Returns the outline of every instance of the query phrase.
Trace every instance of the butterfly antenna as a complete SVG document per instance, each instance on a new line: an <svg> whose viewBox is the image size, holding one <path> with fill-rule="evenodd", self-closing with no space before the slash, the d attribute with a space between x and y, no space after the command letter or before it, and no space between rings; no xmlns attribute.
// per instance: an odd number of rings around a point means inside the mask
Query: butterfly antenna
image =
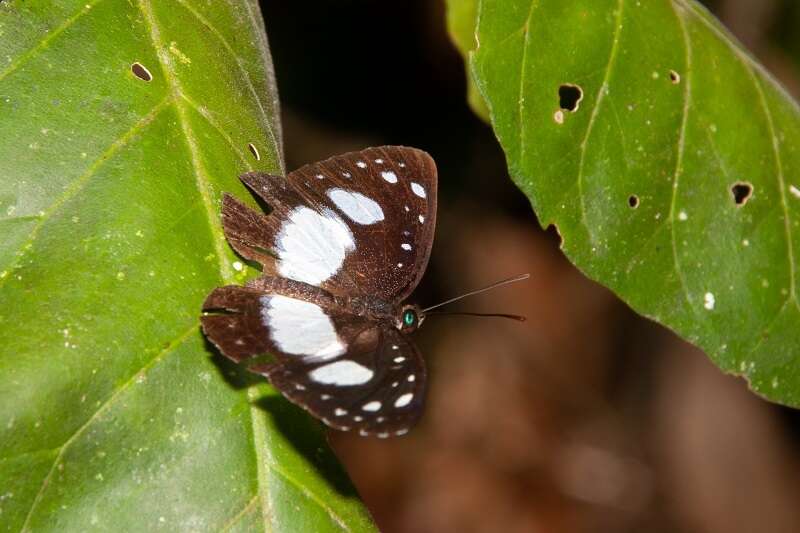
<svg viewBox="0 0 800 533"><path fill-rule="evenodd" d="M526 321L526 317L519 315L500 313L487 313L465 312L447 312L435 311L427 314L431 315L444 316L468 316L491 317L506 318L522 322Z"/></svg>
<svg viewBox="0 0 800 533"><path fill-rule="evenodd" d="M526 273L521 275L503 280L492 284L486 287L469 292L429 307L422 310L423 313L427 313L432 310L437 308L462 299L471 296L497 288L501 286L528 279L531 275ZM502 315L494 314L490 316L506 316L510 318L520 319L524 317L518 317L515 315ZM473 315L480 315L476 313L469 313ZM446 314L444 313L433 313L436 314ZM446 313L449 314L458 314L456 313ZM468 314L466 313L457 313L460 314Z"/></svg>

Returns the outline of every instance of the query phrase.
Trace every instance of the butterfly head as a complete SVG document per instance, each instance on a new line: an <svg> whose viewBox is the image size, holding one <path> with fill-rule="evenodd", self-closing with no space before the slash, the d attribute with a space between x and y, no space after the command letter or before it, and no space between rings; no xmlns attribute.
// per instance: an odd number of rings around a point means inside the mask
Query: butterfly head
<svg viewBox="0 0 800 533"><path fill-rule="evenodd" d="M404 305L396 316L395 321L396 328L405 334L411 333L420 327L425 318L424 312L417 305Z"/></svg>

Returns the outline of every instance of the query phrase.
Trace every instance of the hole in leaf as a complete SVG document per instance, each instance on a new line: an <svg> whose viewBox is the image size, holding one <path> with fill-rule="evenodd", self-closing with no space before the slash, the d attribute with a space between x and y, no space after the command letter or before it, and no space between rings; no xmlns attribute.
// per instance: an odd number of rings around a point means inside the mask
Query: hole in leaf
<svg viewBox="0 0 800 533"><path fill-rule="evenodd" d="M579 86L571 84L564 84L559 87L559 102L560 108L570 112L574 112L578 110L581 101L583 97L583 91Z"/></svg>
<svg viewBox="0 0 800 533"><path fill-rule="evenodd" d="M630 195L628 199L628 204L632 209L636 209L639 205L640 201L637 195Z"/></svg>
<svg viewBox="0 0 800 533"><path fill-rule="evenodd" d="M556 243L560 248L563 244L563 239L558 228L556 224L552 223L547 226L545 231L549 238L556 242Z"/></svg>
<svg viewBox="0 0 800 533"><path fill-rule="evenodd" d="M248 143L248 147L250 151L253 155L257 161L260 161L260 154L258 150L254 144L252 143Z"/></svg>
<svg viewBox="0 0 800 533"><path fill-rule="evenodd" d="M753 191L753 185L747 182L736 182L731 187L731 193L735 202L738 207L745 205L752 195Z"/></svg>
<svg viewBox="0 0 800 533"><path fill-rule="evenodd" d="M669 75L670 81L674 84L679 84L681 80L680 74L673 70L670 70Z"/></svg>
<svg viewBox="0 0 800 533"><path fill-rule="evenodd" d="M144 81L149 82L153 79L153 77L149 70L139 62L134 62L131 66L131 72L138 78Z"/></svg>

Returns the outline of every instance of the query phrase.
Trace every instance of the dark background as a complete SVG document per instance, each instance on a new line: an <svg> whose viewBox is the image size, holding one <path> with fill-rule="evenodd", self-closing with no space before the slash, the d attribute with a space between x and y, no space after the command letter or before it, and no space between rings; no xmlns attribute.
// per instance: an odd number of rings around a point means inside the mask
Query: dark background
<svg viewBox="0 0 800 533"><path fill-rule="evenodd" d="M446 35L443 3L434 0L262 1L282 103L288 169L342 152L380 144L406 144L428 150L438 163L440 182L438 228L430 266L414 300L425 305L511 275L530 271L532 280L457 304L460 309L522 313L530 318L526 323L463 317L430 318L416 339L431 369L428 400L422 423L407 437L384 441L331 433L331 442L383 532L564 531L800 532L800 418L796 412L766 403L748 391L743 380L721 374L702 353L665 329L634 314L610 292L582 276L561 254L556 236L541 229L527 201L509 180L501 151L491 131L466 106L463 62ZM796 96L798 87L800 4L794 0L722 0L706 3Z"/></svg>

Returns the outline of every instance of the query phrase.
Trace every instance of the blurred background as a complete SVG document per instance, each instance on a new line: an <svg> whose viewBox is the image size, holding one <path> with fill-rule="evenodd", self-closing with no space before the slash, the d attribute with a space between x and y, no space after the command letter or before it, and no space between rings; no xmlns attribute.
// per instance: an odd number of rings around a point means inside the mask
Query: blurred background
<svg viewBox="0 0 800 533"><path fill-rule="evenodd" d="M464 66L446 33L444 4L435 0L262 1L282 102L287 165L289 169L339 153L380 144L406 144L428 150L438 163L440 182L438 225L430 266L413 300L424 306L511 275L531 272L531 280L456 304L452 309L525 314L527 323L465 317L430 318L416 339L429 364L430 379L427 407L420 425L406 437L385 441L331 433L332 445L383 532L628 532L800 532L800 413L767 403L748 391L743 380L721 374L703 354L667 330L634 314L609 291L589 281L563 258L556 234L541 229L526 199L508 179L502 152L489 127L472 114L466 104ZM795 0L721 0L705 3L797 97L799 89L800 3Z"/></svg>

